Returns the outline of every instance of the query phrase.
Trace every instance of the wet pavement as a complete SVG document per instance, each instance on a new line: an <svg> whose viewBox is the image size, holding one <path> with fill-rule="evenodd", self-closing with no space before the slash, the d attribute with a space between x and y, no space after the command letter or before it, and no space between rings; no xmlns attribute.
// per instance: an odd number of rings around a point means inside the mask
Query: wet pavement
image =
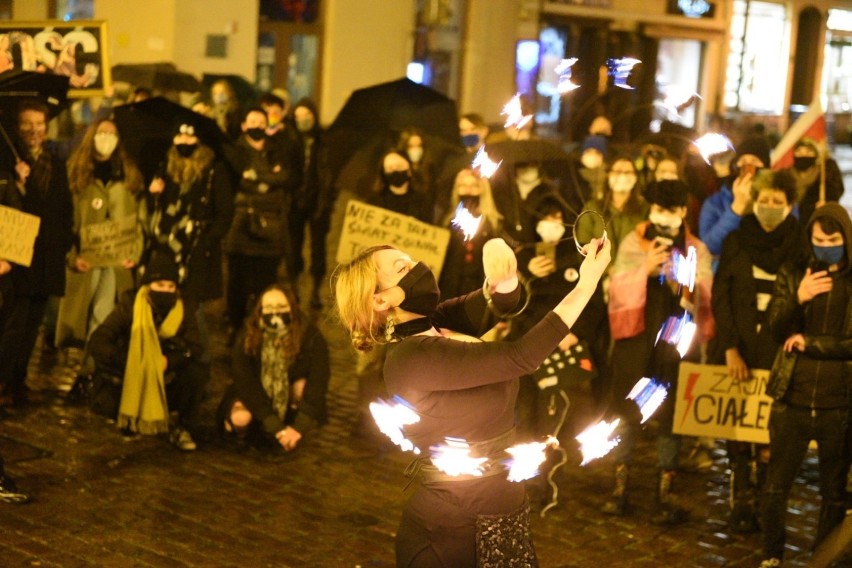
<svg viewBox="0 0 852 568"><path fill-rule="evenodd" d="M0 421L0 446L9 472L34 499L27 505L0 504L0 565L4 567L166 566L393 567L393 540L405 495L407 455L364 437L351 435L357 396L354 359L344 332L327 312L315 314L332 348L332 377L329 395L330 423L293 453L235 447L217 437L212 415L229 378L221 302L207 306L213 330L213 375L205 408L205 427L196 452L182 453L160 438L124 439L109 421L65 400L81 355L76 350L52 356L38 350L32 361L29 384L43 400L27 408L10 410ZM645 566L683 567L758 566L760 535L730 535L726 528L728 499L726 463L721 442L714 451L712 468L703 473L681 473L675 489L693 512L688 523L675 527L654 526L654 444L650 428L640 440L632 484L632 511L623 518L610 518L597 512L611 489L613 464L607 457L582 468L575 453L557 476L560 503L544 517L533 516L533 535L542 567ZM815 456L811 454L790 500L787 564L791 566L806 566L818 508Z"/></svg>

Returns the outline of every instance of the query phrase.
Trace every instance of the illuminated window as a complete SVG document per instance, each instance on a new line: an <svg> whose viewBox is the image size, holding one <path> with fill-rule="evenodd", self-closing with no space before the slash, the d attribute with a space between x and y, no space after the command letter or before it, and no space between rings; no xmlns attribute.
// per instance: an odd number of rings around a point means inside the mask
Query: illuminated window
<svg viewBox="0 0 852 568"><path fill-rule="evenodd" d="M835 9L828 10L827 32L823 70L822 90L824 109L830 113L847 113L852 111L852 11Z"/></svg>
<svg viewBox="0 0 852 568"><path fill-rule="evenodd" d="M93 0L54 0L55 4L55 9L53 12L56 18L66 21L81 19L92 19L94 16L94 4Z"/></svg>
<svg viewBox="0 0 852 568"><path fill-rule="evenodd" d="M786 9L783 4L768 1L746 0L734 0L731 24L731 39L725 86L725 105L728 109L746 112L781 114L783 109L788 67L788 25Z"/></svg>

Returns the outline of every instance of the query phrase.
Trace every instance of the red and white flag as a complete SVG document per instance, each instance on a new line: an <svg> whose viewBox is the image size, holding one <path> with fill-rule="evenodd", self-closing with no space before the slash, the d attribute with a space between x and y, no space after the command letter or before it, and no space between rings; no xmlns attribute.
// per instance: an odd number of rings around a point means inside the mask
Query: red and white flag
<svg viewBox="0 0 852 568"><path fill-rule="evenodd" d="M771 153L771 168L777 170L792 167L793 163L793 151L796 145L801 139L806 137L812 139L822 148L826 140L826 126L825 115L818 98L809 107L807 111L798 118L783 136Z"/></svg>

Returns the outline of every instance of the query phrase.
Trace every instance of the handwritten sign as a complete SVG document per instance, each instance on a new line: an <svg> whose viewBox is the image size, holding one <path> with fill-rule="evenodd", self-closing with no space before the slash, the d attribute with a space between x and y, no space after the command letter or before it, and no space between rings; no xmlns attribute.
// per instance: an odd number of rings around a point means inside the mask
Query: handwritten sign
<svg viewBox="0 0 852 568"><path fill-rule="evenodd" d="M682 362L680 368L674 414L673 431L679 434L710 437L765 444L769 443L768 425L772 399L765 394L770 371L753 369L749 380L740 381L729 375L725 366L693 364Z"/></svg>
<svg viewBox="0 0 852 568"><path fill-rule="evenodd" d="M138 234L136 215L130 215L120 219L112 220L85 226L80 230L80 238L81 244L80 255L93 267L121 266L123 261L135 258Z"/></svg>
<svg viewBox="0 0 852 568"><path fill-rule="evenodd" d="M24 266L29 267L31 263L34 247L34 243L38 234L40 225L40 218L36 216L8 207L0 206L0 259Z"/></svg>
<svg viewBox="0 0 852 568"><path fill-rule="evenodd" d="M428 265L437 278L440 274L450 237L449 230L428 224L406 215L395 213L385 209L351 199L347 204L336 260L341 263L348 262L366 248L377 245L387 244L406 252L416 261L421 261Z"/></svg>

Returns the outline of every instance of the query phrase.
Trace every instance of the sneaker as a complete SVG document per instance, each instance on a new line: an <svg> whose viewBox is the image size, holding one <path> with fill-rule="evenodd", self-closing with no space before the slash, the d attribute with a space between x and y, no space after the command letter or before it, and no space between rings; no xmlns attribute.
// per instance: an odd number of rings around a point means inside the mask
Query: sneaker
<svg viewBox="0 0 852 568"><path fill-rule="evenodd" d="M714 462L710 450L704 447L696 446L682 464L681 469L688 472L700 472L709 470L712 466Z"/></svg>
<svg viewBox="0 0 852 568"><path fill-rule="evenodd" d="M169 441L176 447L182 451L193 451L197 449L197 446L188 431L180 427L173 427L169 434Z"/></svg>
<svg viewBox="0 0 852 568"><path fill-rule="evenodd" d="M0 475L0 502L14 503L21 504L26 503L30 501L30 496L19 491L14 481L10 478L4 475Z"/></svg>
<svg viewBox="0 0 852 568"><path fill-rule="evenodd" d="M773 568L781 566L783 564L779 558L770 558L762 561L758 568Z"/></svg>

